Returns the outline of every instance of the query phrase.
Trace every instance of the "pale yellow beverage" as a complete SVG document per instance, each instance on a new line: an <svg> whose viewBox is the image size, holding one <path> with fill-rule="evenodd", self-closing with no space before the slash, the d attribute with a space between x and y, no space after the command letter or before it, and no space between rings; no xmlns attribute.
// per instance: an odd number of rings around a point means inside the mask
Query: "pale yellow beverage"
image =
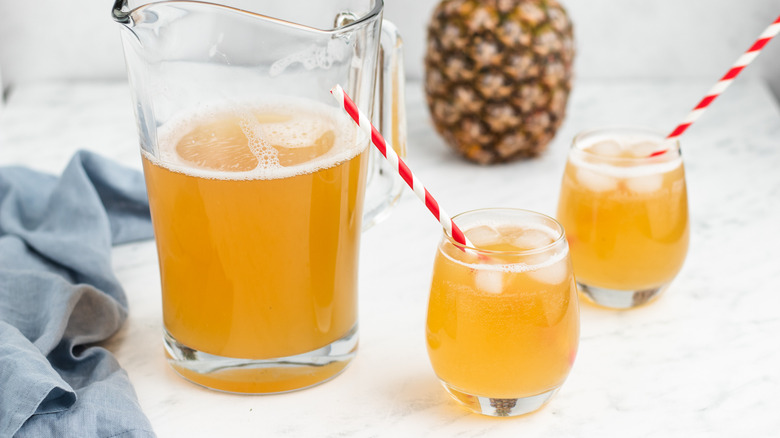
<svg viewBox="0 0 780 438"><path fill-rule="evenodd" d="M609 307L626 308L644 304L664 290L680 271L688 249L689 223L685 174L678 144L674 141L664 143L662 136L649 131L634 129L612 129L582 133L575 138L564 173L558 208L558 219L566 229L576 276L582 292L594 302ZM665 153L651 157L653 152L668 149Z"/></svg>
<svg viewBox="0 0 780 438"><path fill-rule="evenodd" d="M445 237L439 246L435 259L426 327L428 353L435 373L453 397L467 407L482 414L499 416L520 415L537 409L547 402L563 383L569 373L577 351L579 332L579 318L576 287L562 228L552 218L522 210L496 209L469 212L454 218L478 250L462 250Z"/></svg>
<svg viewBox="0 0 780 438"><path fill-rule="evenodd" d="M166 346L172 365L181 375L201 385L232 392L264 393L285 391L309 386L334 376L345 367L355 352L357 313L357 268L366 168L366 141L359 141L352 126L330 107L294 102L285 104L269 104L213 111L181 120L160 135L160 149L156 157L144 153L143 161L159 256ZM339 353L333 356L330 350L335 344Z"/></svg>

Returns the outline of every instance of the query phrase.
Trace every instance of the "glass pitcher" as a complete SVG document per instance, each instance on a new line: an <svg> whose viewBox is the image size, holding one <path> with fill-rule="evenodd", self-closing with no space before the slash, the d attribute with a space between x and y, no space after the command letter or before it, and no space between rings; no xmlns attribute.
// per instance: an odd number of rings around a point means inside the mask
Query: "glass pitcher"
<svg viewBox="0 0 780 438"><path fill-rule="evenodd" d="M167 1L132 5L126 0L115 1L112 18L120 25L160 263L166 355L174 369L187 379L210 388L240 393L274 393L303 388L328 380L344 370L357 349L357 273L360 231L380 219L400 196L401 182L375 152L328 92L339 83L360 107L372 113L372 119L400 155L405 151L405 127L400 39L393 25L382 21L382 0L298 1L232 1L219 4L188 1Z"/></svg>

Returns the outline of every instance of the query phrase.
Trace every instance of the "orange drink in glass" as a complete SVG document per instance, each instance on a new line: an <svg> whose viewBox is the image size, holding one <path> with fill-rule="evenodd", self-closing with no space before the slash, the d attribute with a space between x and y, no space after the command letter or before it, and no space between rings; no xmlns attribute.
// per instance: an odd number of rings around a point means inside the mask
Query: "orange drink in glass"
<svg viewBox="0 0 780 438"><path fill-rule="evenodd" d="M665 141L662 134L639 128L611 128L584 132L576 136L570 151L563 178L558 208L558 219L566 229L576 276L580 290L589 300L599 305L612 308L631 308L648 302L665 290L681 268L687 252L689 237L688 205L684 169L679 146L676 140ZM665 153L653 156L654 152L666 149Z"/></svg>
<svg viewBox="0 0 780 438"><path fill-rule="evenodd" d="M554 395L568 375L577 351L579 332L579 316L576 287L563 228L552 218L531 211L508 209L485 209L464 213L454 218L475 248L464 247L445 236L439 244L435 258L426 325L427 348L434 371L448 392L466 407L478 413L495 416L521 415L538 409Z"/></svg>

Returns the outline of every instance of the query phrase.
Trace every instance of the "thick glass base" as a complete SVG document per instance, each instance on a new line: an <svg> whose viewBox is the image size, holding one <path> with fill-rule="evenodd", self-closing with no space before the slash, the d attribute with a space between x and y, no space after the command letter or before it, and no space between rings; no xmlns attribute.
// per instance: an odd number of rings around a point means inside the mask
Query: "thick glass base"
<svg viewBox="0 0 780 438"><path fill-rule="evenodd" d="M476 395L467 393L452 387L445 382L441 382L453 398L460 403L473 412L489 416L500 417L507 417L523 415L536 411L546 404L553 397L560 387L557 387L543 393L531 396L515 398L494 398Z"/></svg>
<svg viewBox="0 0 780 438"><path fill-rule="evenodd" d="M661 293L667 289L669 284L654 288L639 290L615 290L591 286L578 282L577 284L580 292L592 302L601 306L614 309L628 309L641 306L650 302L657 298Z"/></svg>
<svg viewBox="0 0 780 438"><path fill-rule="evenodd" d="M345 336L322 348L298 355L271 359L247 359L223 357L201 352L180 343L165 330L164 335L164 344L169 362L176 372L189 381L211 389L234 393L255 394L269 394L286 392L306 388L326 381L334 377L344 370L356 353L358 340L356 325Z"/></svg>

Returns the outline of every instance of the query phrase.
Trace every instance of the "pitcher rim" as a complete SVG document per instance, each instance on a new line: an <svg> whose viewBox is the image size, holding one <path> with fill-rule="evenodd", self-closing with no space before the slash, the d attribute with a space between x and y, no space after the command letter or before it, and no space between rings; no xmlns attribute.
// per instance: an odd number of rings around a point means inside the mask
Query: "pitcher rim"
<svg viewBox="0 0 780 438"><path fill-rule="evenodd" d="M130 16L135 12L153 5L168 4L192 4L207 5L230 10L287 25L311 31L326 33L340 32L361 25L362 23L372 21L378 18L384 6L384 0L375 0L375 4L369 12L353 21L339 27L327 29L322 29L262 14L231 6L208 1L194 0L175 0L153 1L148 2L129 10L124 10L127 6L127 0L115 0L112 10L112 17L117 23L126 25L131 22Z"/></svg>

